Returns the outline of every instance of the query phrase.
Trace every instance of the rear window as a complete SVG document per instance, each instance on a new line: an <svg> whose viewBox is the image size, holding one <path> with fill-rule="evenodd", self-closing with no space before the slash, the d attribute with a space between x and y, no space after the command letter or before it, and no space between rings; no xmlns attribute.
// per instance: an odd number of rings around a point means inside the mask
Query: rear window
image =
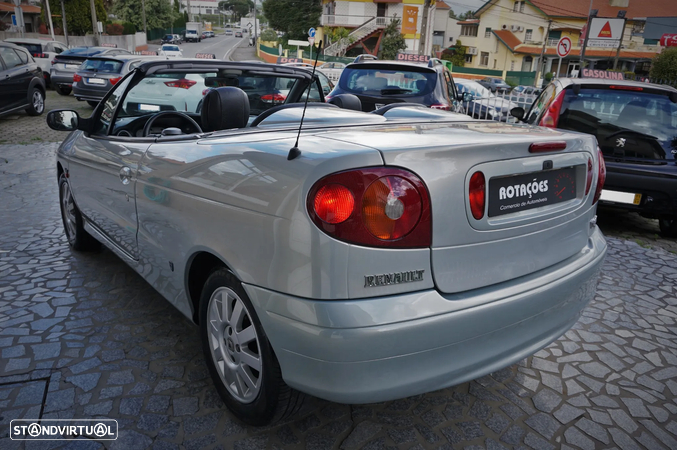
<svg viewBox="0 0 677 450"><path fill-rule="evenodd" d="M15 42L13 43L24 48L28 50L32 55L35 54L43 53L41 44L37 44L23 43Z"/></svg>
<svg viewBox="0 0 677 450"><path fill-rule="evenodd" d="M434 90L437 77L436 72L408 70L408 68L397 69L377 68L353 68L347 67L343 71L339 81L339 87L345 91L358 94L377 95L417 96L429 94Z"/></svg>
<svg viewBox="0 0 677 450"><path fill-rule="evenodd" d="M114 60L86 60L79 69L85 71L90 71L102 73L120 73L123 66L123 62L118 61Z"/></svg>
<svg viewBox="0 0 677 450"><path fill-rule="evenodd" d="M180 51L179 47L174 45L165 45L161 47L163 51Z"/></svg>
<svg viewBox="0 0 677 450"><path fill-rule="evenodd" d="M583 88L577 96L571 89L567 89L561 110L558 128L589 133L596 136L604 154L621 154L626 157L659 159L672 158L671 150L674 149L674 140L677 135L677 105L671 102L668 96L650 92L600 88L596 89ZM641 152L642 147L648 147Z"/></svg>

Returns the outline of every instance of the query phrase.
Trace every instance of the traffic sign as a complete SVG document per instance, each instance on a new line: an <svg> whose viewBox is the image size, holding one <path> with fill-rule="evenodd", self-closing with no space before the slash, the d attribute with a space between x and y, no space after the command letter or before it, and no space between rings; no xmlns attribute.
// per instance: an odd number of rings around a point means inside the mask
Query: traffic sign
<svg viewBox="0 0 677 450"><path fill-rule="evenodd" d="M572 43L570 38L565 36L560 39L557 45L557 53L560 58L563 58L569 55L570 52L572 47Z"/></svg>
<svg viewBox="0 0 677 450"><path fill-rule="evenodd" d="M316 32L315 28L311 27L308 31L308 35L310 38L314 38L316 34Z"/></svg>
<svg viewBox="0 0 677 450"><path fill-rule="evenodd" d="M308 43L309 42L311 46L314 45L315 39L314 37L310 37L309 35L308 39Z"/></svg>

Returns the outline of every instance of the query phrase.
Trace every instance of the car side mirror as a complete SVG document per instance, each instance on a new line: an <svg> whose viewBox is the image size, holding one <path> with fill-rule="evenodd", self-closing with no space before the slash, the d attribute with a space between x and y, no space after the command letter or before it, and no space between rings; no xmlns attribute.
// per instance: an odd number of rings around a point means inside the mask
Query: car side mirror
<svg viewBox="0 0 677 450"><path fill-rule="evenodd" d="M73 131L77 129L81 121L77 112L70 110L52 110L47 115L47 123L50 128L57 131Z"/></svg>
<svg viewBox="0 0 677 450"><path fill-rule="evenodd" d="M463 92L461 98L462 96L461 100L465 102L468 102L473 100L473 95L469 92Z"/></svg>
<svg viewBox="0 0 677 450"><path fill-rule="evenodd" d="M511 115L519 120L521 120L524 118L525 112L524 108L520 107L515 107L510 110Z"/></svg>

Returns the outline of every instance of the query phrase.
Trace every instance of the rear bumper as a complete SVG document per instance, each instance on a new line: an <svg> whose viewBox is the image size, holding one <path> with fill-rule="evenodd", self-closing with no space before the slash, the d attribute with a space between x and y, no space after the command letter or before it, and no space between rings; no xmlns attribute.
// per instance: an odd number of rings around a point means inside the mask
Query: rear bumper
<svg viewBox="0 0 677 450"><path fill-rule="evenodd" d="M606 202L601 203L615 207L638 212L650 217L661 218L677 217L677 166L673 163L659 166L654 170L649 166L641 166L609 162L607 162L607 177L603 189L638 194L642 194L640 205Z"/></svg>
<svg viewBox="0 0 677 450"><path fill-rule="evenodd" d="M62 72L54 70L50 70L50 76L51 84L53 85L55 84L61 86L71 86L73 83L73 77L74 73L68 72Z"/></svg>
<svg viewBox="0 0 677 450"><path fill-rule="evenodd" d="M529 356L558 338L576 322L582 310L594 296L598 274L606 253L606 243L600 231L596 228L586 246L580 253L554 266L519 279L455 295L443 295L434 290L352 301L319 301L297 298L250 285L245 286L279 361L285 382L298 390L335 402L356 404L386 401L441 389L471 380L500 369Z"/></svg>
<svg viewBox="0 0 677 450"><path fill-rule="evenodd" d="M101 101L108 91L108 87L101 89L83 89L74 84L73 89L73 93L77 100L97 101Z"/></svg>

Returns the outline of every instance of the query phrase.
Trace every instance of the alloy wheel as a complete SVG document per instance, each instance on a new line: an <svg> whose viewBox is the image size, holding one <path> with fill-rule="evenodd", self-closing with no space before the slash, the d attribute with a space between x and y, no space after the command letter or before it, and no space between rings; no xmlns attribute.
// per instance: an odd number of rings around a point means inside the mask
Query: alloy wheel
<svg viewBox="0 0 677 450"><path fill-rule="evenodd" d="M38 114L42 113L44 109L44 100L42 95L40 91L36 89L33 94L32 100L32 104L35 110Z"/></svg>
<svg viewBox="0 0 677 450"><path fill-rule="evenodd" d="M222 287L215 290L211 296L208 307L209 346L213 360L223 384L231 395L238 401L244 403L250 403L256 399L261 389L262 381L262 359L260 351L259 339L251 315L246 306L237 293L226 287Z"/></svg>
<svg viewBox="0 0 677 450"><path fill-rule="evenodd" d="M62 206L61 210L67 236L69 241L73 241L76 236L76 226L75 205L68 183L64 182L61 185L61 198Z"/></svg>

